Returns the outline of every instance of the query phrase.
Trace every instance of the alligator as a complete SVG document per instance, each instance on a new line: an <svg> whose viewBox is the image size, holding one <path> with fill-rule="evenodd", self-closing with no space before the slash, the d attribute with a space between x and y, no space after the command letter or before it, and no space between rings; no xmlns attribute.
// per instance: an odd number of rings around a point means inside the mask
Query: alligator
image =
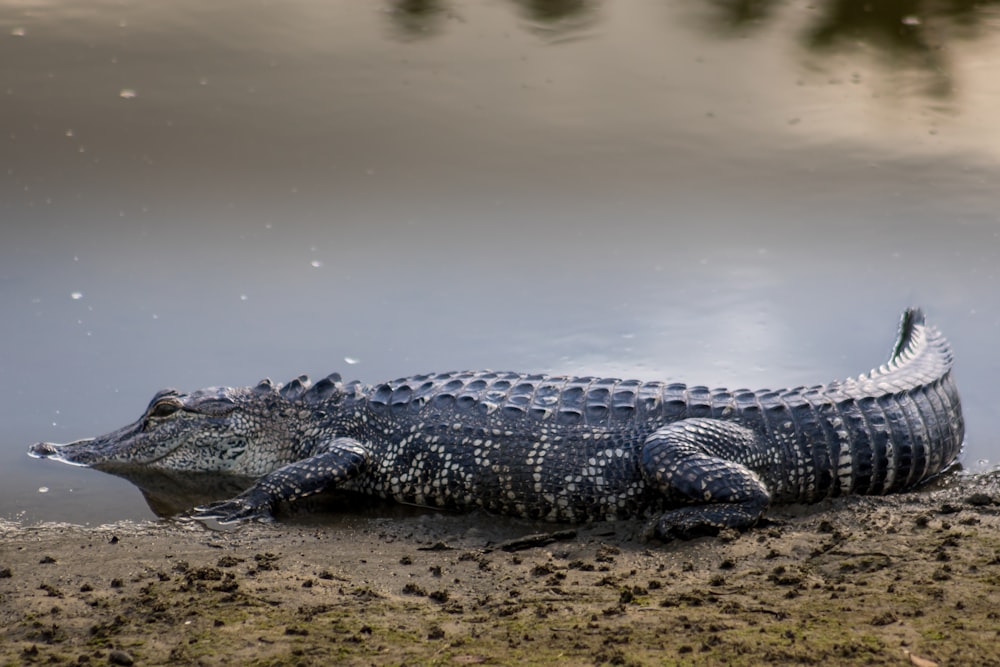
<svg viewBox="0 0 1000 667"><path fill-rule="evenodd" d="M667 540L753 527L774 503L811 503L845 494L883 494L913 488L954 464L965 437L960 400L951 372L953 356L947 340L914 308L905 311L890 361L864 375L823 385L776 390L714 389L677 383L479 371L418 375L374 385L343 381L336 372L313 384L303 375L281 386L266 379L250 387L211 387L186 394L170 388L156 394L139 420L107 435L60 445L42 442L31 446L29 455L113 472L116 467L131 466L240 475L256 481L239 495L194 508L187 516L222 523L271 518L275 505L329 489L352 491L410 504L457 510L479 509L510 516L570 523L634 518L647 521L647 535Z"/></svg>

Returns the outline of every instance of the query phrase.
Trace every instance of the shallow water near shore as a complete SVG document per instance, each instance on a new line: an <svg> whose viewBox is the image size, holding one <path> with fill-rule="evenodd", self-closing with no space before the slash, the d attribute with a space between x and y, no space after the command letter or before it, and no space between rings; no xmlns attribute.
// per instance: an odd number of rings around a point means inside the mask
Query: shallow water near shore
<svg viewBox="0 0 1000 667"><path fill-rule="evenodd" d="M967 423L966 470L988 470L1000 461L1000 414L994 408L1000 337L1000 141L998 5L925 3L918 14L890 2L874 14L850 3L731 3L455 2L158 4L138 3L0 3L0 94L4 117L0 152L0 517L28 524L51 520L94 524L155 516L134 486L106 474L27 458L26 448L38 440L63 442L106 432L136 419L156 390L288 380L302 372L375 382L414 373L474 368L663 379L715 386L774 387L817 383L864 372L886 360L902 309L919 304L952 341Z"/></svg>

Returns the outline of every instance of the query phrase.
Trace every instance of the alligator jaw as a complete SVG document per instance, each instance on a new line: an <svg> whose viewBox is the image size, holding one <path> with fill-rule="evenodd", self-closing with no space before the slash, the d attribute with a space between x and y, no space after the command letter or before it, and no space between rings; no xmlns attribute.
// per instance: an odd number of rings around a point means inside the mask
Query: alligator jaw
<svg viewBox="0 0 1000 667"><path fill-rule="evenodd" d="M93 442L94 438L79 440L65 444L61 444L45 442L34 443L29 449L28 454L34 458L55 460L72 465L83 467L90 467L90 464L77 461L71 459L66 456L63 450L65 448L75 448L79 446L85 447Z"/></svg>

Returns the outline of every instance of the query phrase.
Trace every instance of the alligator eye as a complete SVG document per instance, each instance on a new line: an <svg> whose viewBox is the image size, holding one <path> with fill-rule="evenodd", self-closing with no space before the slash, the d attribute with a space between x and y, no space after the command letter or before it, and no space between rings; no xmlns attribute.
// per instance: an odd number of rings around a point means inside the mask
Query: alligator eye
<svg viewBox="0 0 1000 667"><path fill-rule="evenodd" d="M182 406L175 400L165 400L157 403L148 410L148 417L157 418L164 418L178 411Z"/></svg>

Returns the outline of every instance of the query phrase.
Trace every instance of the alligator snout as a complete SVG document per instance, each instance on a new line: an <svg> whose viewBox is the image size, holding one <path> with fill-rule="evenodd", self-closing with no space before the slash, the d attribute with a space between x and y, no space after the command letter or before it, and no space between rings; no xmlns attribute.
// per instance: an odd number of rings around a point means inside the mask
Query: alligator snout
<svg viewBox="0 0 1000 667"><path fill-rule="evenodd" d="M29 456L41 459L49 459L80 466L89 466L92 452L91 445L95 440L91 438L64 444L41 442L33 444L28 451Z"/></svg>
<svg viewBox="0 0 1000 667"><path fill-rule="evenodd" d="M28 453L31 456L37 458L49 458L56 455L58 451L58 447L52 443L44 442L39 442L34 444L29 448Z"/></svg>

